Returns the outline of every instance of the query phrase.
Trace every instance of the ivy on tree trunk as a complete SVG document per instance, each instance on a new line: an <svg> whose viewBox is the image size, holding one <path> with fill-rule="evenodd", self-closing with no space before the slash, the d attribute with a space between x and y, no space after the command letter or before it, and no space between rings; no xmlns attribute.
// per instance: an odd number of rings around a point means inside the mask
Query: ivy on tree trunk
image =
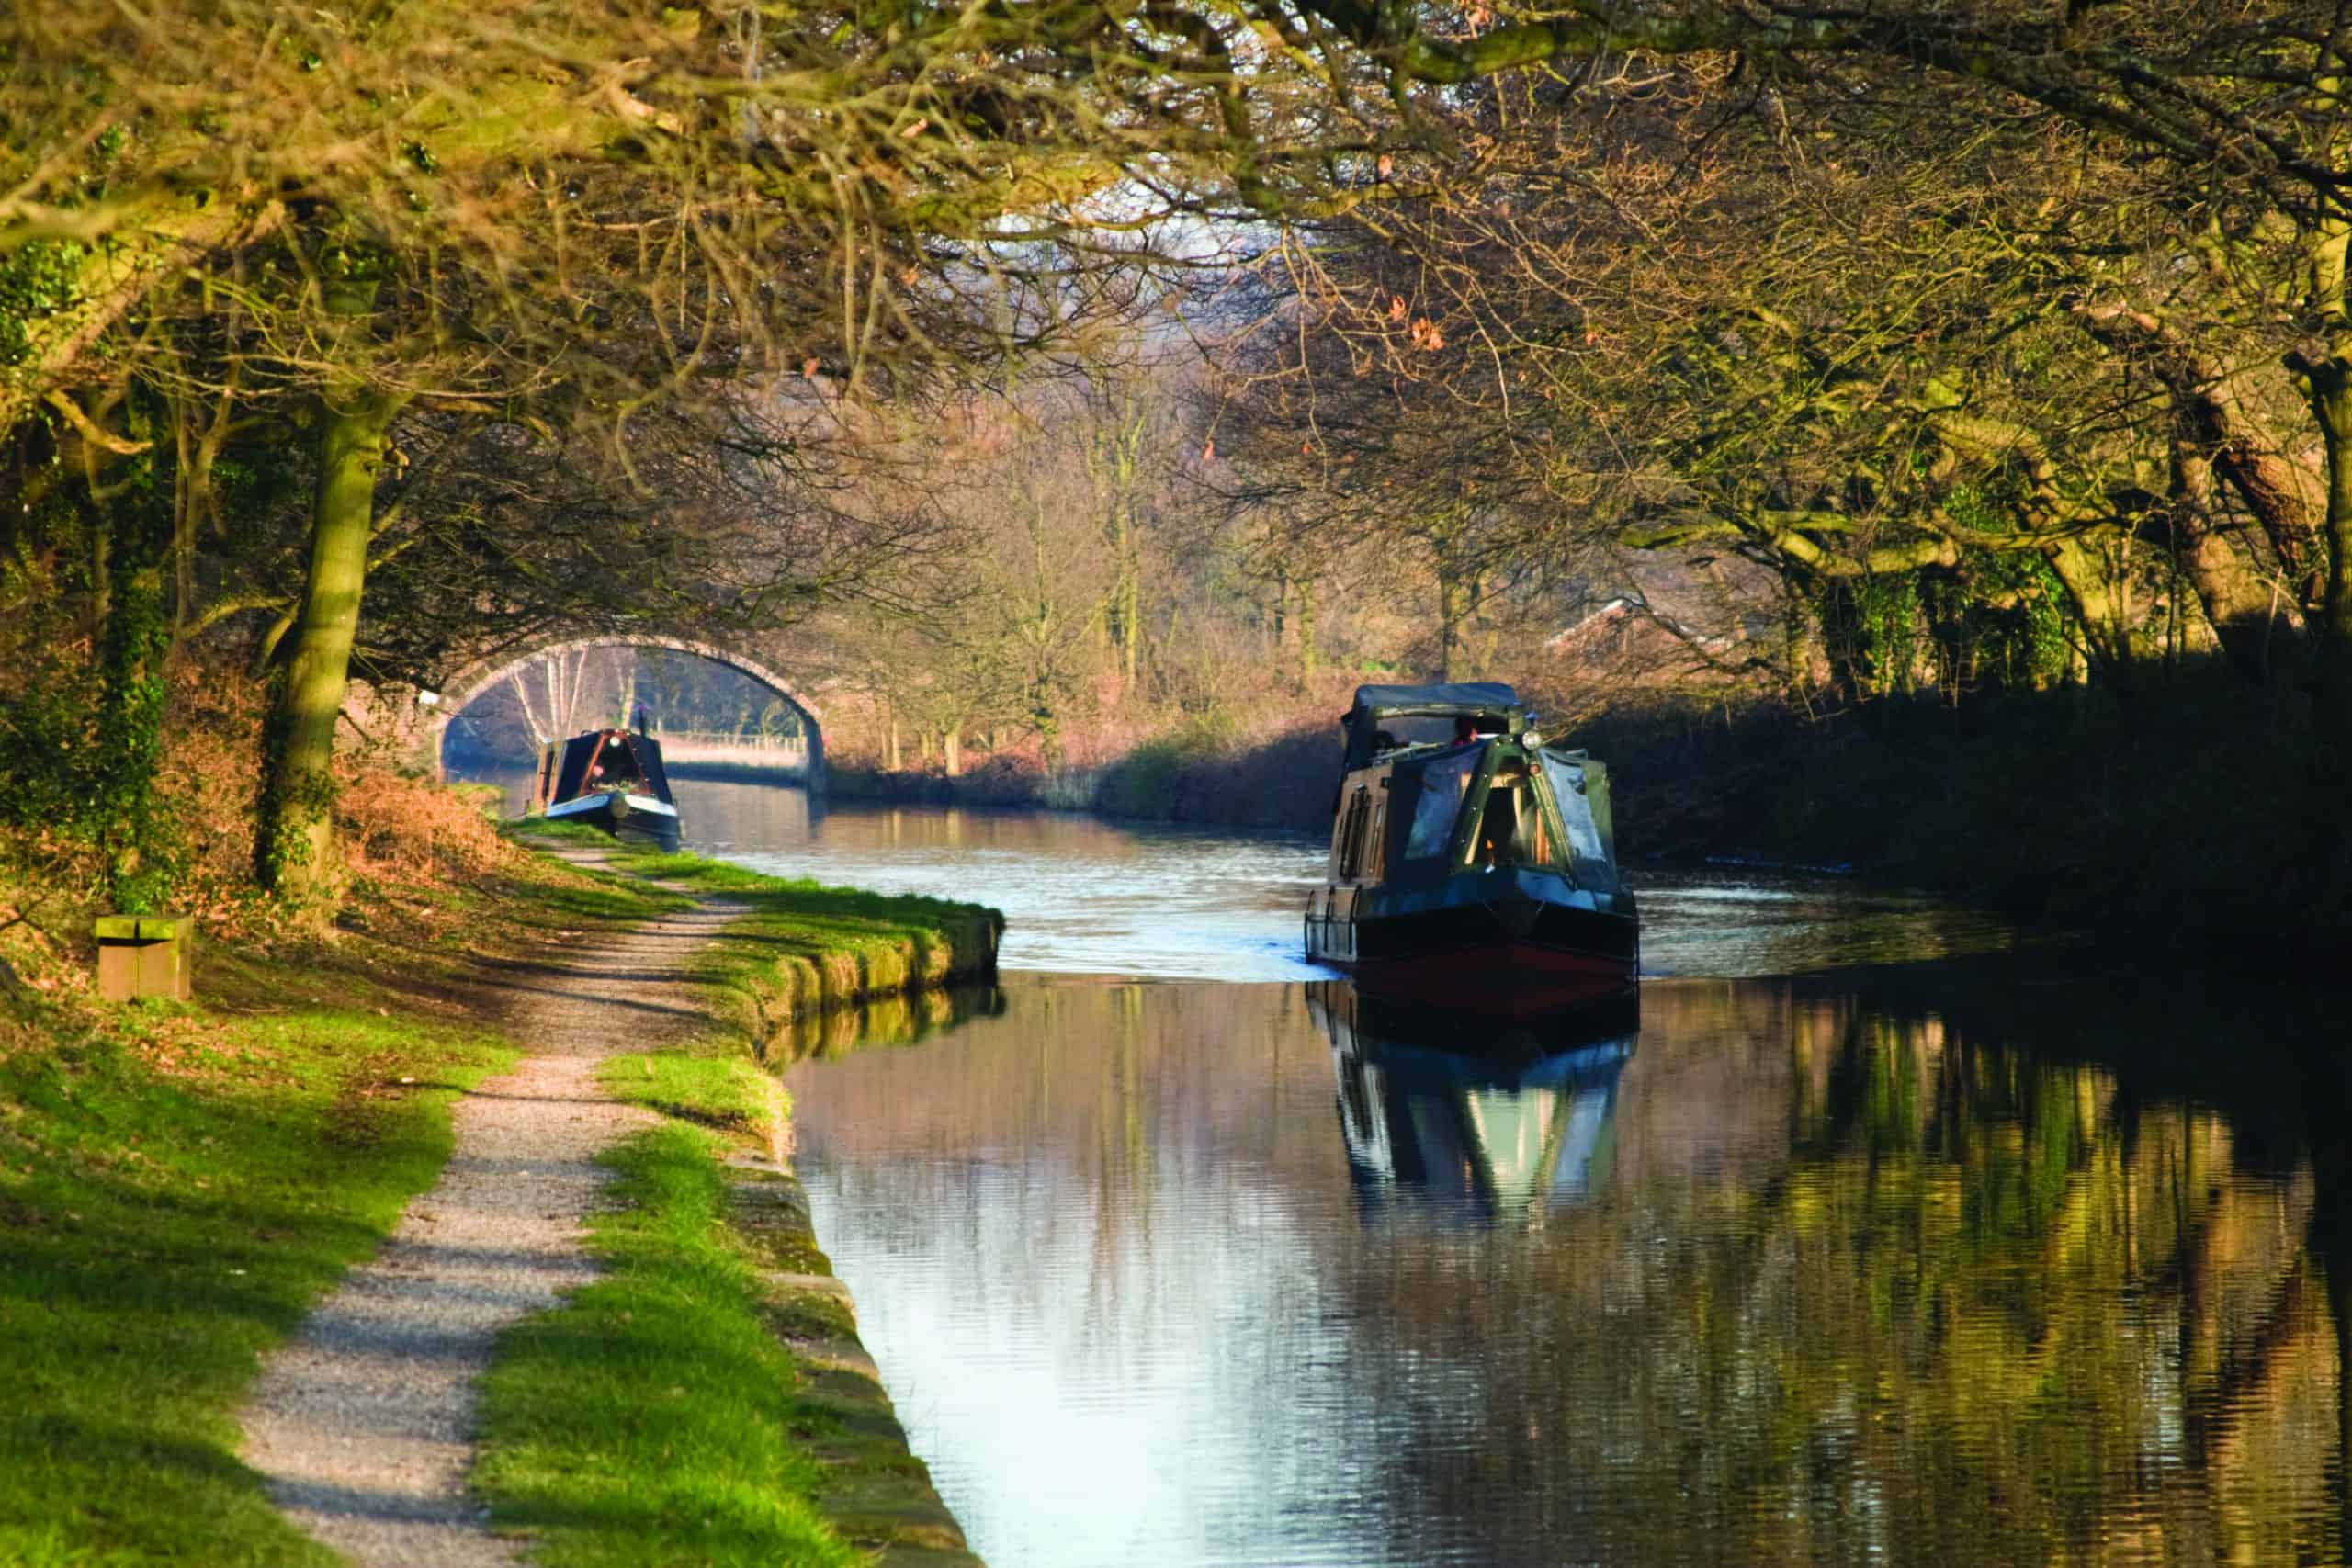
<svg viewBox="0 0 2352 1568"><path fill-rule="evenodd" d="M299 905L320 905L335 896L339 876L333 833L333 761L337 720L346 691L364 586L377 476L386 450L388 428L402 400L376 390L350 387L321 400L317 440L318 471L309 566L293 652L277 689L266 739L263 792L255 848L257 880L284 901Z"/></svg>

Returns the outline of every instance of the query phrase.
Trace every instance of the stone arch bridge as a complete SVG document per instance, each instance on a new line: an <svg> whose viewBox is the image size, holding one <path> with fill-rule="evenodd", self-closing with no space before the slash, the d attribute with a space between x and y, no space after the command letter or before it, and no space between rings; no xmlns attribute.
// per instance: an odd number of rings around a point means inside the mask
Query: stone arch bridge
<svg viewBox="0 0 2352 1568"><path fill-rule="evenodd" d="M689 654L737 671L775 694L797 714L807 743L805 768L806 787L814 795L825 792L826 779L822 724L818 709L800 690L766 664L730 649L688 638L663 635L615 633L571 636L531 641L471 661L453 672L426 710L421 748L435 777L440 776L443 742L447 727L457 715L521 667L541 659L598 649L659 649Z"/></svg>

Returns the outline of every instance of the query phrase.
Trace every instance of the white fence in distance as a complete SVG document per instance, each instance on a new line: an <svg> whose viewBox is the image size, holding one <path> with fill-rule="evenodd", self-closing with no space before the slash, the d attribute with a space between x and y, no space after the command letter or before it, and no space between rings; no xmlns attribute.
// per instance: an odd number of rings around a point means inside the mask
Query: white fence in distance
<svg viewBox="0 0 2352 1568"><path fill-rule="evenodd" d="M665 763L674 765L706 763L787 772L806 771L808 750L806 734L785 737L760 735L740 736L725 732L664 730L657 726L651 732L660 744Z"/></svg>

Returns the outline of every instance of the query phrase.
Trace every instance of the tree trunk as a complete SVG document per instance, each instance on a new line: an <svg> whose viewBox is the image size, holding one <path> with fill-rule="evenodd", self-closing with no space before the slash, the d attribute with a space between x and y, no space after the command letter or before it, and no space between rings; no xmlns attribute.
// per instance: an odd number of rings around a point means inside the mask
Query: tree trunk
<svg viewBox="0 0 2352 1568"><path fill-rule="evenodd" d="M2120 692L2130 689L2136 672L2132 631L2128 623L2128 608L2106 561L2079 539L2069 537L2052 544L2045 555L2066 596L2083 637L2084 651L2092 671Z"/></svg>
<svg viewBox="0 0 2352 1568"><path fill-rule="evenodd" d="M942 743L944 774L948 777L958 777L962 771L962 739L959 729L951 726L943 731Z"/></svg>
<svg viewBox="0 0 2352 1568"><path fill-rule="evenodd" d="M542 721L533 707L526 680L519 671L509 671L508 682L519 710L535 743L542 747L553 738L552 725Z"/></svg>
<svg viewBox="0 0 2352 1568"><path fill-rule="evenodd" d="M1303 691L1313 680L1317 672L1318 657L1317 608L1313 589L1307 582L1298 584L1297 637L1299 651L1300 687Z"/></svg>
<svg viewBox="0 0 2352 1568"><path fill-rule="evenodd" d="M98 704L88 805L95 813L105 862L107 896L114 910L124 913L158 913L169 890L172 868L159 828L155 789L166 700L164 668L172 642L172 623L165 605L165 563L171 529L169 514L140 487L125 486L107 524L114 547L106 558L106 612L95 646Z"/></svg>
<svg viewBox="0 0 2352 1568"><path fill-rule="evenodd" d="M2086 309L2082 318L2095 337L2121 351L2146 354L2171 399L2177 440L2188 442L2209 457L2215 474L2239 495L2266 536L2296 595L2290 608L2300 613L2305 594L2321 580L2325 487L2319 477L2288 454L2288 444L2270 429L2245 398L2246 382L2259 375L2276 374L2275 367L2242 367L2233 369L2195 348L2156 315L2119 306Z"/></svg>
<svg viewBox="0 0 2352 1568"><path fill-rule="evenodd" d="M889 772L896 773L903 770L903 760L899 726L895 715L888 721L887 738L887 767Z"/></svg>
<svg viewBox="0 0 2352 1568"><path fill-rule="evenodd" d="M370 390L355 389L321 400L317 449L318 471L309 566L295 649L281 681L270 720L255 851L257 879L282 900L304 906L322 903L335 896L337 880L333 817L333 760L337 720L345 695L363 592L377 475L385 452L387 430L401 400Z"/></svg>
<svg viewBox="0 0 2352 1568"><path fill-rule="evenodd" d="M2352 365L2341 352L2302 366L2308 378L2311 402L2324 435L2328 494L2324 536L2324 590L2317 637L2319 692L2326 719L2342 732L2352 731Z"/></svg>
<svg viewBox="0 0 2352 1568"><path fill-rule="evenodd" d="M1123 679L1126 688L1132 688L1137 677L1143 626L1141 602L1141 574L1134 524L1131 516L1123 527L1120 586L1120 618L1123 633L1121 651Z"/></svg>
<svg viewBox="0 0 2352 1568"><path fill-rule="evenodd" d="M2177 443L2173 466L2177 505L2175 543L2178 560L2231 666L2245 679L2258 685L2269 681L2273 669L2274 638L2291 643L2292 628L2279 625L2278 594L2258 570L2253 558L2218 525L2213 467L2199 450Z"/></svg>
<svg viewBox="0 0 2352 1568"><path fill-rule="evenodd" d="M1458 634L1458 584L1442 566L1438 575L1438 592L1440 617L1440 643L1438 663L1438 678L1441 682L1450 682L1453 679L1453 661Z"/></svg>

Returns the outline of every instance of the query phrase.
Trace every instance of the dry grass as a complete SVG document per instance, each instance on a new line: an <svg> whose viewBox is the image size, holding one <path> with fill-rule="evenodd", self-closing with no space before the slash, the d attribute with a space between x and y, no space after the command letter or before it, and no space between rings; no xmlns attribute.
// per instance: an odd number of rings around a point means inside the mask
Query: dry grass
<svg viewBox="0 0 2352 1568"><path fill-rule="evenodd" d="M305 942L321 932L293 930L254 884L252 863L266 690L242 671L189 660L175 668L157 790L173 829L181 873L168 908L193 916L207 940L262 944ZM338 757L340 796L336 815L347 882L339 924L376 930L390 926L430 946L455 918L450 890L519 871L526 852L498 832L480 792L452 789L401 772L381 750L361 747ZM87 993L94 949L91 920L102 911L102 870L96 850L55 833L35 831L0 840L0 991L34 991L60 1000Z"/></svg>

